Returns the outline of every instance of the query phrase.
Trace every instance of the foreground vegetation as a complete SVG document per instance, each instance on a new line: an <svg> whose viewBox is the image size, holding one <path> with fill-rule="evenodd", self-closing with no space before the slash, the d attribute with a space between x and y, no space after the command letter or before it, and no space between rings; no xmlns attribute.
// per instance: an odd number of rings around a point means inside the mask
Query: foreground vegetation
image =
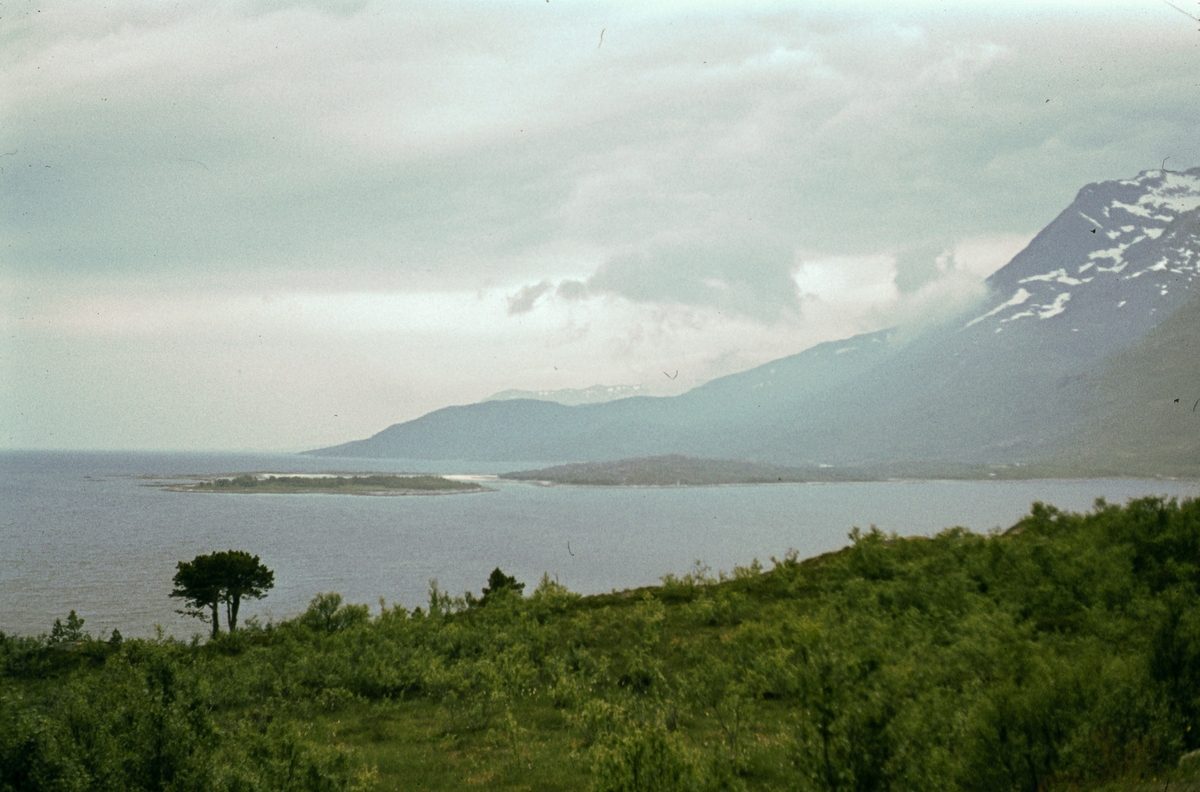
<svg viewBox="0 0 1200 792"><path fill-rule="evenodd" d="M252 473L233 476L195 483L181 488L190 491L209 492L273 494L317 493L332 494L364 494L368 495L467 492L482 491L483 487L477 483L452 480L440 476L418 475L298 476L257 476Z"/></svg>
<svg viewBox="0 0 1200 792"><path fill-rule="evenodd" d="M1149 498L1072 515L1041 504L1005 534L982 536L951 528L929 540L855 531L846 550L802 562L792 556L714 579L702 568L649 589L589 597L572 594L546 577L529 596L497 569L482 596L453 597L433 587L423 608L384 607L377 616L332 594L317 595L306 613L285 623L251 626L209 641L90 639L74 613L44 637L0 640L0 789L263 790L435 789L642 790L969 790L1194 789L1200 742L1200 502Z"/></svg>

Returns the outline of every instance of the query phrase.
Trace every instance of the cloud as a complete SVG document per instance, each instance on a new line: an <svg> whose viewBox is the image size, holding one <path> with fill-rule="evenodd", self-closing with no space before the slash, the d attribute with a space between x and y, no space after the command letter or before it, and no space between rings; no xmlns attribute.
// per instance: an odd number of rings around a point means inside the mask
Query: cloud
<svg viewBox="0 0 1200 792"><path fill-rule="evenodd" d="M794 278L802 299L805 303L817 302L842 306L855 306L859 311L895 301L899 295L895 284L896 266L894 257L882 255L867 257L840 257L802 262L796 270Z"/></svg>
<svg viewBox="0 0 1200 792"><path fill-rule="evenodd" d="M986 278L1006 264L1032 241L1033 235L1005 234L1003 235L985 235L973 237L961 241L952 249L944 252L937 262L938 270L944 272L951 269L979 278Z"/></svg>
<svg viewBox="0 0 1200 792"><path fill-rule="evenodd" d="M639 302L656 303L671 302L694 306L710 307L767 322L775 321L800 308L790 277L794 255L788 245L773 241L768 231L759 236L743 232L715 238L705 234L669 234L644 248L615 255L606 260L587 281L588 293L609 292Z"/></svg>
<svg viewBox="0 0 1200 792"><path fill-rule="evenodd" d="M1022 20L957 14L759 11L727 16L718 6L698 16L600 6L568 13L540 7L347 4L332 16L309 4L264 3L176 9L129 3L96 10L54 5L15 27L0 83L6 106L5 151L16 151L0 177L8 206L0 225L11 267L26 271L179 273L201 267L227 278L243 272L335 268L363 284L385 277L466 285L491 276L541 278L530 262L549 245L591 247L609 266L598 282L631 298L649 292L766 318L784 309L776 290L791 262L785 253L740 281L700 254L717 239L763 237L766 245L836 255L864 255L882 249L943 248L948 240L986 233L1032 233L1086 180L1132 173L1167 151L1182 165L1200 158L1192 136L1200 111L1177 101L1197 56L1183 31L1115 26L1107 19L1047 16L1034 27ZM653 285L627 269L629 255L676 271L683 286ZM926 271L900 257L901 283L934 276ZM704 279L731 287L721 304Z"/></svg>
<svg viewBox="0 0 1200 792"><path fill-rule="evenodd" d="M1032 235L987 235L960 240L929 262L936 275L909 289L899 288L900 274L896 254L882 253L871 256L805 259L797 267L794 276L805 321L837 332L840 337L897 325L911 331L958 315L986 296L985 279L1009 261L1032 240Z"/></svg>
<svg viewBox="0 0 1200 792"><path fill-rule="evenodd" d="M560 282L556 290L556 296L569 301L581 300L588 296L588 289L587 284L578 280L566 279Z"/></svg>
<svg viewBox="0 0 1200 792"><path fill-rule="evenodd" d="M544 280L536 285L528 285L522 288L514 295L508 296L508 315L515 315L527 313L533 309L535 303L540 297L553 289L553 284L548 280Z"/></svg>
<svg viewBox="0 0 1200 792"><path fill-rule="evenodd" d="M85 5L50 2L5 11L5 45L0 53L0 179L0 295L6 442L37 445L68 424L89 442L243 443L275 444L290 433L332 443L448 403L469 401L506 388L586 387L599 382L651 382L667 367L691 383L848 334L948 311L976 293L988 272L1057 214L1085 182L1131 175L1169 156L1177 169L1200 164L1200 104L1184 101L1200 68L1194 28L1161 4L996 12L994 4L947 11L938 4L857 4L816 11L775 4L707 4L701 11L665 4L254 2L174 6L136 1ZM341 401L358 415L353 430L310 416L307 405ZM307 361L301 379L279 372L297 356ZM246 412L262 429L231 425L226 416ZM289 383L287 406L270 377Z"/></svg>
<svg viewBox="0 0 1200 792"><path fill-rule="evenodd" d="M19 281L8 296L22 307L3 326L9 340L0 351L0 368L38 375L5 377L0 392L0 436L17 446L70 445L95 448L132 447L302 449L362 436L447 405L477 401L496 391L496 382L531 390L567 388L625 381L646 383L651 394L677 393L717 375L794 351L822 339L792 326L772 326L706 309L636 303L611 294L565 301L547 292L519 322L511 321L506 290L401 293L294 291L140 291L126 282L95 283L47 295ZM661 377L666 368L681 371L674 381Z"/></svg>

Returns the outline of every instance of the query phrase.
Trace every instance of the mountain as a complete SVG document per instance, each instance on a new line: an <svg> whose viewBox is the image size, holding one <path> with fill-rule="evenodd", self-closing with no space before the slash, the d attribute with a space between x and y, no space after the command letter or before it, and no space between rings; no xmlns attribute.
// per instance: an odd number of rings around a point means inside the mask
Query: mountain
<svg viewBox="0 0 1200 792"><path fill-rule="evenodd" d="M568 406L542 400L503 400L443 408L409 422L394 425L371 437L307 453L324 456L505 460L534 459L549 461L602 461L660 454L677 454L703 457L726 456L714 452L717 439L736 432L743 421L755 425L754 411L769 409L778 402L836 385L868 369L872 362L888 353L890 334L884 332L824 344L744 373L715 380L677 397L636 397L598 404ZM734 402L743 409L734 413Z"/></svg>
<svg viewBox="0 0 1200 792"><path fill-rule="evenodd" d="M1200 411L1190 412L1200 395L1196 331L1200 329L1200 168L1188 171L1145 171L1133 179L1088 185L1026 248L988 279L988 301L971 313L917 332L883 331L816 346L801 353L713 381L673 398L637 397L575 407L524 398L447 408L388 428L370 438L312 452L319 455L461 459L540 459L549 462L589 462L671 454L803 466L827 465L934 474L959 467L1030 465L1063 473L1168 473L1200 469Z"/></svg>
<svg viewBox="0 0 1200 792"><path fill-rule="evenodd" d="M513 389L497 392L483 401L503 401L525 399L548 401L570 406L605 402L642 395L650 395L647 388L641 385L622 385L612 386L594 385L587 388L530 391Z"/></svg>
<svg viewBox="0 0 1200 792"><path fill-rule="evenodd" d="M1092 393L1099 394L1085 430L1055 460L1059 465L1096 474L1172 475L1200 478L1200 295L1194 295L1188 304L1177 310L1138 341L1105 360L1104 364L1086 380Z"/></svg>

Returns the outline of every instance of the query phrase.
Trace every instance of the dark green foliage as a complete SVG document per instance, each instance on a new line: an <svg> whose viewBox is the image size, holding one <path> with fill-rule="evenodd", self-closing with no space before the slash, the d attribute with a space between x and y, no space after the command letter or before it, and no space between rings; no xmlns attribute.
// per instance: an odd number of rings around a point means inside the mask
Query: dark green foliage
<svg viewBox="0 0 1200 792"><path fill-rule="evenodd" d="M1195 749L1200 745L1200 611L1194 598L1187 598L1174 591L1174 596L1169 597L1158 619L1150 647L1149 668L1152 678L1162 686L1174 711L1188 724L1196 724L1198 728L1185 733L1184 740L1186 748Z"/></svg>
<svg viewBox="0 0 1200 792"><path fill-rule="evenodd" d="M36 706L8 694L0 703L0 790L7 792L42 790L238 790L348 789L354 774L344 751L327 758L328 751L300 739L294 727L267 727L261 730L238 720L219 721L213 712L212 680L181 645L131 640L102 667L86 675L70 677L41 697Z"/></svg>
<svg viewBox="0 0 1200 792"><path fill-rule="evenodd" d="M683 740L660 725L631 725L619 733L607 736L594 750L594 792L688 792L697 788L696 772Z"/></svg>
<svg viewBox="0 0 1200 792"><path fill-rule="evenodd" d="M49 637L49 643L53 645L66 642L75 642L83 640L87 637L83 631L84 619L77 616L75 611L71 610L65 624L60 620L56 618Z"/></svg>
<svg viewBox="0 0 1200 792"><path fill-rule="evenodd" d="M174 588L170 596L184 599L185 605L178 613L197 617L212 624L212 634L214 638L219 632L219 608L221 600L221 589L219 579L220 571L215 554L197 556L192 562L178 562L177 571L173 579Z"/></svg>
<svg viewBox="0 0 1200 792"><path fill-rule="evenodd" d="M790 554L766 571L756 563L715 577L703 566L651 589L581 598L545 577L527 598L515 578L494 569L480 598L451 596L432 583L427 609L382 608L376 616L334 594L318 594L299 618L188 646L171 641L91 640L72 615L41 639L0 637L0 792L16 789L348 789L368 786L376 763L384 788L623 790L977 790L981 792L1163 789L1196 789L1200 753L1178 763L1200 740L1200 504L1147 498L1119 507L1100 502L1089 514L1070 514L1039 504L1008 532L981 537L956 527L926 539L855 530L847 549L803 562Z"/></svg>
<svg viewBox="0 0 1200 792"><path fill-rule="evenodd" d="M179 613L196 616L204 621L211 621L213 638L219 634L219 605L225 603L229 632L235 632L242 598L262 599L274 584L274 573L260 562L259 558L244 551L229 550L195 557L191 562L178 562L177 571L173 579L175 587L169 596L184 598L185 606Z"/></svg>
<svg viewBox="0 0 1200 792"><path fill-rule="evenodd" d="M274 584L274 573L261 563L258 556L251 557L246 551L230 551L214 554L219 560L218 577L222 600L226 603L227 621L231 632L236 631L240 602L243 597L261 599Z"/></svg>
<svg viewBox="0 0 1200 792"><path fill-rule="evenodd" d="M328 633L340 632L354 626L367 623L369 619L369 608L364 605L343 604L342 595L334 593L319 593L312 600L308 608L300 618L300 623L312 630Z"/></svg>
<svg viewBox="0 0 1200 792"><path fill-rule="evenodd" d="M522 582L518 582L514 576L505 575L497 566L490 574L487 586L482 589L482 597L479 604L483 605L488 603L489 599L494 600L509 594L521 595L526 585Z"/></svg>

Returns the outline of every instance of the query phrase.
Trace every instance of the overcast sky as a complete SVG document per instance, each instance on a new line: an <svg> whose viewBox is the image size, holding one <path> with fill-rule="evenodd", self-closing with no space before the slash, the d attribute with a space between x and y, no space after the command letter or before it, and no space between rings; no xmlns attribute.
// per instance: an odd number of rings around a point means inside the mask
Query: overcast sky
<svg viewBox="0 0 1200 792"><path fill-rule="evenodd" d="M1147 168L1200 166L1200 35L1196 2L976 3L583 3L570 0L491 2L3 3L0 20L0 447L298 450L355 439L444 406L478 401L497 391L639 384L664 395L839 337L944 315L980 298L983 279L1012 256L1089 182L1130 177Z"/></svg>

